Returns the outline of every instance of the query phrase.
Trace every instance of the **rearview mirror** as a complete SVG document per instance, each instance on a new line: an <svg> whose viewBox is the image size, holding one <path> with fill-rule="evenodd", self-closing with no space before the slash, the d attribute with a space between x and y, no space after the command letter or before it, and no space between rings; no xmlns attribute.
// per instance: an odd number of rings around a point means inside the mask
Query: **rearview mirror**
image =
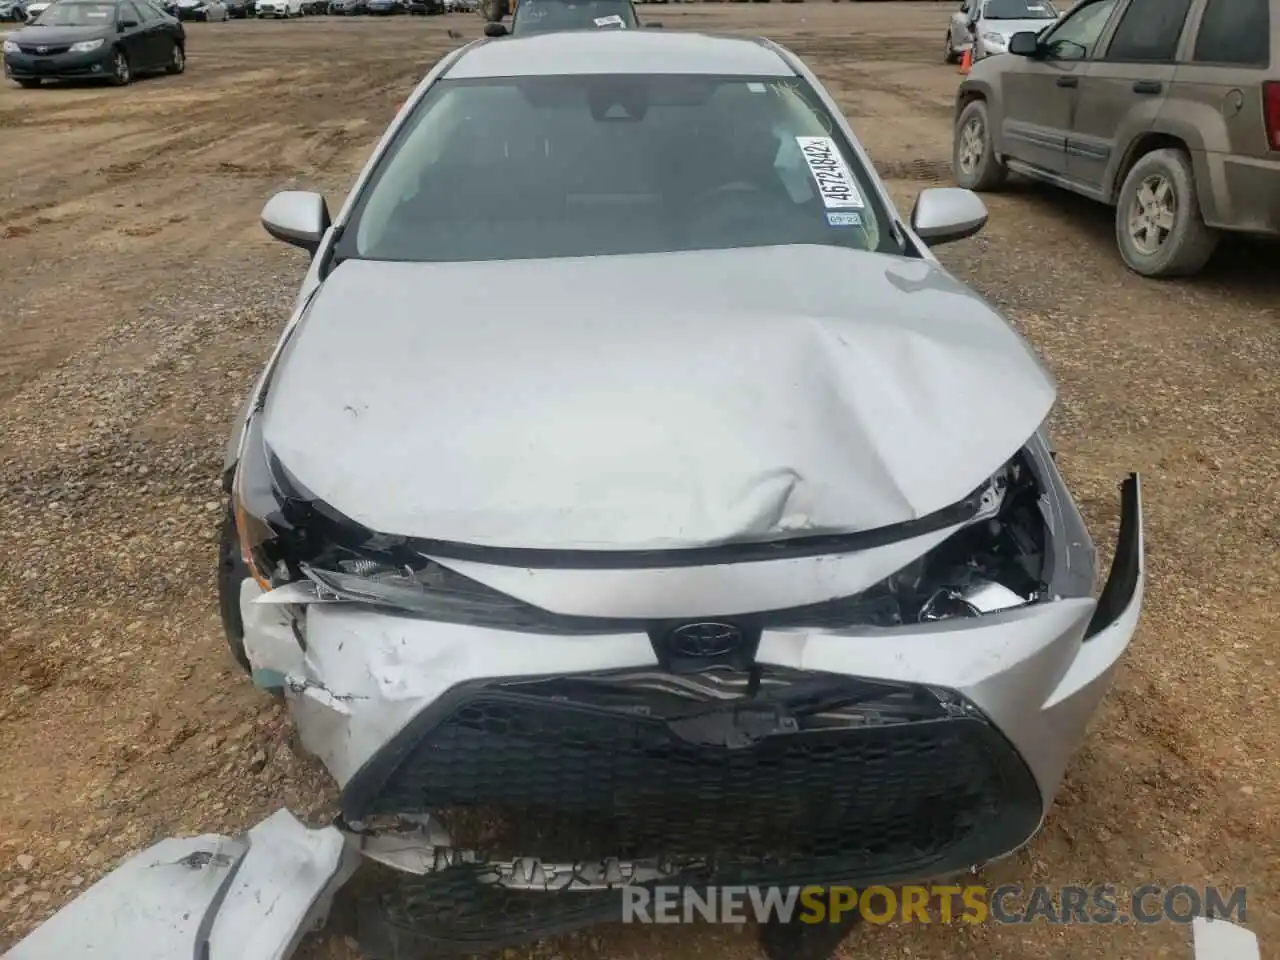
<svg viewBox="0 0 1280 960"><path fill-rule="evenodd" d="M122 32L131 29L135 28L139 25L137 21L130 19L123 19L118 21L117 22L118 30Z"/></svg>
<svg viewBox="0 0 1280 960"><path fill-rule="evenodd" d="M982 230L988 219L988 212L982 200L970 190L950 187L924 189L919 195L911 213L911 227L920 239L931 247L971 237Z"/></svg>
<svg viewBox="0 0 1280 960"><path fill-rule="evenodd" d="M488 22L484 28L484 33L486 37L494 38L508 35L508 29L505 24L494 22Z"/></svg>
<svg viewBox="0 0 1280 960"><path fill-rule="evenodd" d="M1039 48L1038 33L1031 31L1020 31L1011 36L1007 49L1010 54L1027 57L1033 57L1037 55Z"/></svg>
<svg viewBox="0 0 1280 960"><path fill-rule="evenodd" d="M274 195L262 209L261 221L266 231L274 238L306 250L314 254L331 222L327 205L322 195L308 191L283 191Z"/></svg>

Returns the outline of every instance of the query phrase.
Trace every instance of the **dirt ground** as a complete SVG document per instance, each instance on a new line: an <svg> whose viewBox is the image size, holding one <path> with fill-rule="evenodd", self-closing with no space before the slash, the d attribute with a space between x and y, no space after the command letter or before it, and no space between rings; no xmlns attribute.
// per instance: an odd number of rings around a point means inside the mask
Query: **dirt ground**
<svg viewBox="0 0 1280 960"><path fill-rule="evenodd" d="M241 22L190 27L188 73L120 88L0 89L0 948L5 947L127 855L173 832L238 832L281 805L319 816L330 799L323 777L291 750L286 719L233 668L220 636L213 593L219 469L228 423L273 342L306 266L302 254L267 239L256 219L271 192L293 186L323 189L336 204L399 103L442 51L481 34L477 16ZM1247 885L1248 922L1271 952L1280 944L1280 773L1276 678L1280 644L1280 281L1273 247L1229 242L1205 276L1186 283L1152 284L1126 272L1115 253L1108 211L1046 189L1018 188L991 198L987 232L941 252L948 266L1005 310L1041 351L1061 382L1055 429L1063 466L1104 550L1116 532L1118 482L1133 468L1145 474L1148 588L1143 625L1042 832L1027 849L983 872L987 882ZM939 56L949 3L828 4L642 7L667 26L768 34L794 47L833 89L904 208L920 188L949 181L950 103L958 76ZM948 957L970 951L993 960L1190 957L1186 927L1027 927L863 927L848 940L846 956ZM512 955L740 960L758 956L749 930L615 927L545 943ZM355 957L342 932L328 932L309 953Z"/></svg>

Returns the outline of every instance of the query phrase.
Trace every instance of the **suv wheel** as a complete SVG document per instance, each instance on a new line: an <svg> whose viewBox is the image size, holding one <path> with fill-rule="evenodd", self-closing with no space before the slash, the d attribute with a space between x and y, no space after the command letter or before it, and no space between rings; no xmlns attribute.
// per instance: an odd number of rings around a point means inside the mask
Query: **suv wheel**
<svg viewBox="0 0 1280 960"><path fill-rule="evenodd" d="M1219 234L1204 223L1198 203L1194 173L1189 156L1184 151L1170 148L1153 151L1140 158L1128 173L1121 189L1116 209L1116 236L1121 255L1128 267L1141 275L1154 278L1168 278L1195 274L1205 266L1217 246Z"/></svg>
<svg viewBox="0 0 1280 960"><path fill-rule="evenodd" d="M969 103L962 112L956 124L953 140L953 173L958 186L977 191L988 191L996 189L1003 184L1007 176L1007 168L1001 159L996 156L990 130L988 111L986 101L976 100Z"/></svg>

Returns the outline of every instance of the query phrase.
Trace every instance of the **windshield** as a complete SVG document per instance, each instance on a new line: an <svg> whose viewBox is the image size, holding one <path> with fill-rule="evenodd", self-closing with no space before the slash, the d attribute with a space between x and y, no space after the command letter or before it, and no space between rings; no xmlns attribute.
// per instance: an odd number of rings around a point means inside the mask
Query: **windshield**
<svg viewBox="0 0 1280 960"><path fill-rule="evenodd" d="M987 0L983 17L988 20L1044 20L1055 19L1059 13L1048 0Z"/></svg>
<svg viewBox="0 0 1280 960"><path fill-rule="evenodd" d="M115 22L115 5L109 3L75 2L71 0L61 0L54 3L38 15L34 23L43 26L105 26Z"/></svg>
<svg viewBox="0 0 1280 960"><path fill-rule="evenodd" d="M526 0L518 4L512 23L512 34L523 35L578 29L613 28L633 28L637 26L634 10L629 2L614 0Z"/></svg>
<svg viewBox="0 0 1280 960"><path fill-rule="evenodd" d="M901 252L856 157L850 155L832 120L801 79L622 75L618 76L558 76L442 81L423 99L362 191L335 254L340 258L416 261L454 261L564 257L795 244L819 244Z"/></svg>

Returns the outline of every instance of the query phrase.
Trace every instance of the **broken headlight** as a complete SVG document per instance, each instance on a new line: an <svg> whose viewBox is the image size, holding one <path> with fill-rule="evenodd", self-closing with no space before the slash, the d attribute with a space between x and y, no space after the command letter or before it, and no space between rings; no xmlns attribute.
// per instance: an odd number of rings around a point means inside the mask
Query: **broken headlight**
<svg viewBox="0 0 1280 960"><path fill-rule="evenodd" d="M319 592L342 600L367 603L439 621L498 628L565 633L626 629L629 623L560 616L522 602L437 565L410 546L404 538L376 533L341 515L306 491L265 445L256 415L247 425L232 489L235 518L243 557L252 576L266 590L306 578L318 585Z"/></svg>
<svg viewBox="0 0 1280 960"><path fill-rule="evenodd" d="M312 557L334 538L341 542L359 541L370 534L357 528L349 533L350 521L328 518L305 491L293 481L279 461L264 444L259 417L255 414L247 424L232 487L233 510L243 558L251 574L265 590L302 577L299 562Z"/></svg>
<svg viewBox="0 0 1280 960"><path fill-rule="evenodd" d="M561 617L515 599L424 559L416 567L408 565L398 568L369 559L362 558L336 561L337 570L303 565L303 572L325 592L332 593L337 598L383 606L437 621L507 629L535 630L544 629L559 632L596 632L602 629L602 624L575 617Z"/></svg>

